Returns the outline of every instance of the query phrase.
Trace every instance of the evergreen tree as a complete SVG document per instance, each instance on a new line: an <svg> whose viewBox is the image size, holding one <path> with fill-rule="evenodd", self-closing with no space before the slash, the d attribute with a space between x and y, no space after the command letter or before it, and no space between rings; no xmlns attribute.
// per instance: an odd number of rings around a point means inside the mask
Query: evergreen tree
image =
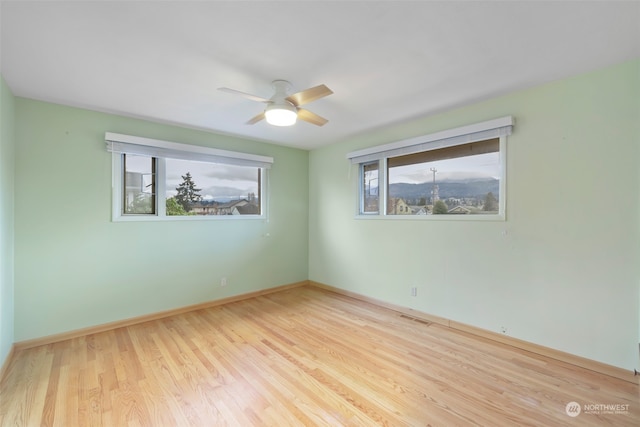
<svg viewBox="0 0 640 427"><path fill-rule="evenodd" d="M496 198L492 192L488 192L486 196L484 202L483 211L497 211L498 209L498 203Z"/></svg>
<svg viewBox="0 0 640 427"><path fill-rule="evenodd" d="M198 194L202 189L197 188L189 172L187 174L182 176L183 181L176 189L177 193L175 199L179 205L181 205L186 212L190 212L192 204L202 200L202 196Z"/></svg>
<svg viewBox="0 0 640 427"><path fill-rule="evenodd" d="M448 213L448 209L446 203L441 200L437 200L433 208L433 214L446 214Z"/></svg>

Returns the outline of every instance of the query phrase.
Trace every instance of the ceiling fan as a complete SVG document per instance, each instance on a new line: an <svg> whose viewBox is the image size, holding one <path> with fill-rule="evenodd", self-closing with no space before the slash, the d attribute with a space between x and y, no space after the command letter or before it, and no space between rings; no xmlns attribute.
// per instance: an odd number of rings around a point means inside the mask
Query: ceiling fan
<svg viewBox="0 0 640 427"><path fill-rule="evenodd" d="M262 113L248 120L247 124L254 124L264 119L270 124L278 126L289 126L294 124L298 118L318 126L322 126L328 122L328 120L306 109L299 107L334 93L328 87L322 84L290 95L293 86L287 81L283 80L274 80L272 83L275 92L272 97L268 99L225 87L218 88L218 90L239 95L251 100L268 104Z"/></svg>

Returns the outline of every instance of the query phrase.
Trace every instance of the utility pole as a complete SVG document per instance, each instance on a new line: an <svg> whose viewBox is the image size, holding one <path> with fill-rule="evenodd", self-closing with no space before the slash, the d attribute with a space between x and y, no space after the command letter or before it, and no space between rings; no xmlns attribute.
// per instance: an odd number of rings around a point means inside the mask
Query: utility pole
<svg viewBox="0 0 640 427"><path fill-rule="evenodd" d="M436 177L437 169L433 167L429 169L433 173L433 177L432 198L432 204L436 205L435 204L436 201L439 200L438 187L436 184Z"/></svg>

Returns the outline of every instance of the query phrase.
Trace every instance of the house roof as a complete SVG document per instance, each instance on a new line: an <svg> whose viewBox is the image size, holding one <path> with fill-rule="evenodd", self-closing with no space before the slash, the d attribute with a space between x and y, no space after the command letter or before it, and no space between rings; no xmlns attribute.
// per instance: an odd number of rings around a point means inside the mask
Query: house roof
<svg viewBox="0 0 640 427"><path fill-rule="evenodd" d="M256 215L260 214L260 209L257 205L253 204L246 204L248 205L237 206L236 208L239 213L239 214L248 215L246 214Z"/></svg>
<svg viewBox="0 0 640 427"><path fill-rule="evenodd" d="M300 1L296 2L250 1L168 2L106 1L1 1L1 72L13 95L202 129L306 149L314 148L505 93L640 57L640 2L598 1L506 2L484 1ZM264 109L263 104L216 90L224 86L268 98L272 95L271 80L286 79L298 90L325 83L335 93L306 107L330 121L322 128L303 122L289 128L277 128L263 122L249 126L244 123Z"/></svg>

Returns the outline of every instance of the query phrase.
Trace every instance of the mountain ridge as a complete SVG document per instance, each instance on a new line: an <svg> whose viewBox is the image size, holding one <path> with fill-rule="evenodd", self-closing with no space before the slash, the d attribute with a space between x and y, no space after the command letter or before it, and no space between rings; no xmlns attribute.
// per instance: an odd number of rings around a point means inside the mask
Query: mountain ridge
<svg viewBox="0 0 640 427"><path fill-rule="evenodd" d="M472 198L483 200L488 193L492 192L497 199L499 195L499 180L492 178L472 178L474 179L456 180L449 180L435 181L438 186L438 194L440 199L457 198L455 199ZM406 201L415 200L422 198L429 200L432 195L433 183L429 182L415 184L407 183L395 183L389 185L389 195L393 198L401 198Z"/></svg>

